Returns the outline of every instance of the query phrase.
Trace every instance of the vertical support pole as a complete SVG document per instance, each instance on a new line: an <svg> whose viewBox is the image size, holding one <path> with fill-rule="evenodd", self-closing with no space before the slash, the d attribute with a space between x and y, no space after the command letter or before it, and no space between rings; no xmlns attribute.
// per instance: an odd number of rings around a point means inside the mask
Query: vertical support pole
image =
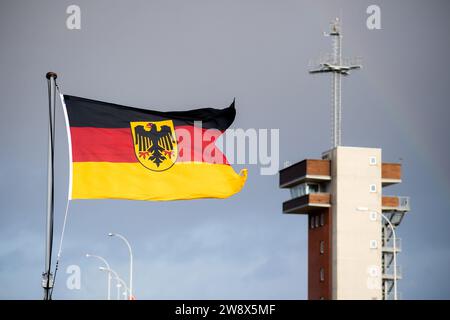
<svg viewBox="0 0 450 320"><path fill-rule="evenodd" d="M333 73L333 146L334 148L338 146L339 145L338 140L338 103L337 99L338 95L338 77L339 77L338 73Z"/></svg>
<svg viewBox="0 0 450 320"><path fill-rule="evenodd" d="M340 75L338 72L333 72L333 133L332 142L335 149L339 144L339 128L338 130L339 124L339 93L340 89L339 85ZM333 52L333 65L339 65L339 40L340 36L337 24L335 24L330 35L332 36Z"/></svg>
<svg viewBox="0 0 450 320"><path fill-rule="evenodd" d="M54 137L55 131L54 127L55 115L55 108L56 86L55 81L57 77L57 74L53 72L48 72L46 75L48 86L49 112L48 143L48 166L47 171L48 175L47 184L47 205L46 228L45 255L45 269L43 274L42 285L44 289L44 300L50 300L51 296L51 291L53 287L53 276L51 272L52 247L53 237L54 200Z"/></svg>
<svg viewBox="0 0 450 320"><path fill-rule="evenodd" d="M338 146L342 145L342 97L341 99L342 90L341 86L342 80L342 74L340 73L335 73L337 76L337 95L338 93L337 100L337 144ZM339 30L339 34L337 37L337 41L338 47L337 51L338 57L338 64L342 66L342 54L341 50L342 46L342 39L341 30Z"/></svg>
<svg viewBox="0 0 450 320"><path fill-rule="evenodd" d="M107 291L108 289L107 296L107 300L111 300L111 281L112 279L111 274L112 273L108 272L108 284Z"/></svg>
<svg viewBox="0 0 450 320"><path fill-rule="evenodd" d="M393 247L394 253L393 251L394 257L393 255L394 271L394 300L398 300L397 285L397 275L398 277L397 270L397 250L396 245L397 241L395 230L393 226L389 221L390 224L392 229L393 235L393 243L394 241Z"/></svg>
<svg viewBox="0 0 450 320"><path fill-rule="evenodd" d="M362 68L360 65L343 65L342 50L342 39L341 22L337 17L331 24L331 32L327 33L323 35L332 37L332 46L333 50L332 55L321 62L319 68L310 71L310 73L332 73L332 120L331 141L333 149L342 144L342 80L343 75L348 75L350 70Z"/></svg>
<svg viewBox="0 0 450 320"><path fill-rule="evenodd" d="M333 147L341 146L341 123L342 119L341 100L341 82L342 74L339 72L333 72L333 138L332 136ZM342 45L342 37L340 27L338 24L338 20L336 20L332 28L332 33L329 34L333 37L333 64L337 66L342 66L342 53L341 49Z"/></svg>

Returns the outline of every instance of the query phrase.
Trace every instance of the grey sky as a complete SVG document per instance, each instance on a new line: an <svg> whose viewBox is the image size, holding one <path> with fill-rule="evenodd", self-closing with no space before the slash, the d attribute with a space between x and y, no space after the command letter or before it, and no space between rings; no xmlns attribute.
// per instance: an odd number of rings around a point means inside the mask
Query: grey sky
<svg viewBox="0 0 450 320"><path fill-rule="evenodd" d="M450 282L446 274L450 267L450 164L448 93L450 89L450 75L447 63L450 52L449 22L450 3L446 1L302 1L298 0L270 1L12 1L0 0L0 179L0 298L40 299L42 295L40 284L43 268L46 183L47 93L44 75L49 69L58 72L60 85L65 93L123 104L165 110L185 110L200 106L225 107L236 96L237 115L234 128L280 128L280 163L318 157L330 146L330 81L327 77L307 75L308 61L330 51L330 40L322 36L332 19L342 11L344 34L344 56L363 56L364 68L343 81L344 145L382 147L385 161L404 160L403 184L390 188L386 193L411 196L413 209L398 230L404 246L400 257L404 278L399 285L403 298L450 298ZM86 252L104 256L123 277L128 278L126 247L117 239L110 239L105 235L111 231L121 232L131 240L135 253L135 292L138 299L261 298L305 299L307 290L306 245L306 217L281 215L281 202L289 197L286 191L278 189L278 176L260 176L258 166L250 165L247 185L241 193L227 200L205 200L170 202L105 201L74 201L71 207L60 270L54 298L79 299L99 299L105 297L106 277L97 270L98 262L84 258ZM67 186L67 149L62 115L60 111L57 116L56 179L56 220L55 247L59 240ZM369 4L380 4L383 30L370 31L365 27L366 9ZM66 266L78 264L82 271L82 288L78 292L66 289ZM80 5L82 13L82 30L66 30L66 7L71 4Z"/></svg>

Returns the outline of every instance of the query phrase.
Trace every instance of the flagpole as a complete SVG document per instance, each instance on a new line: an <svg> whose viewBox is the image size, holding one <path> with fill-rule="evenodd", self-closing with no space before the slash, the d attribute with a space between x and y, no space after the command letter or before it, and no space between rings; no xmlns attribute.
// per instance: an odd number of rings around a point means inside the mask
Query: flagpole
<svg viewBox="0 0 450 320"><path fill-rule="evenodd" d="M46 76L48 87L49 111L48 144L48 167L47 171L48 175L47 184L47 206L46 229L45 254L45 269L43 274L42 285L44 289L44 300L51 300L51 291L53 287L53 276L51 272L52 245L53 239L53 229L54 207L54 140L55 128L54 124L55 118L55 107L56 85L55 81L57 77L57 74L53 72L48 72Z"/></svg>

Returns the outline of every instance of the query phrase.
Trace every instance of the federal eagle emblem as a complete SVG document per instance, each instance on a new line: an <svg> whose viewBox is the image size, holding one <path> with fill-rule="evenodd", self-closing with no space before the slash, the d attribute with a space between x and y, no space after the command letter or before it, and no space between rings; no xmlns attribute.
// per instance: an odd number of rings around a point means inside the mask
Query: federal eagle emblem
<svg viewBox="0 0 450 320"><path fill-rule="evenodd" d="M172 120L164 120L166 121L146 122L130 122L135 153L138 160L145 167L153 171L163 171L172 167L178 156L178 151L177 144L173 122Z"/></svg>

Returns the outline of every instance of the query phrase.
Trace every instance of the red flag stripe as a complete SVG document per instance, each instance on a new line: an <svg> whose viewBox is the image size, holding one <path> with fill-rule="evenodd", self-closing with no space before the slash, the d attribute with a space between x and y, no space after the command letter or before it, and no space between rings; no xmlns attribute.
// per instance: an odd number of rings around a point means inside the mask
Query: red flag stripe
<svg viewBox="0 0 450 320"><path fill-rule="evenodd" d="M72 150L73 162L123 162L127 163L138 162L134 149L131 128L108 128L86 127L71 127ZM207 130L198 128L193 126L177 126L175 129L178 142L179 153L177 162L182 162L191 161L228 164L227 159L219 149L215 147L214 143L222 133L220 130L212 129Z"/></svg>

